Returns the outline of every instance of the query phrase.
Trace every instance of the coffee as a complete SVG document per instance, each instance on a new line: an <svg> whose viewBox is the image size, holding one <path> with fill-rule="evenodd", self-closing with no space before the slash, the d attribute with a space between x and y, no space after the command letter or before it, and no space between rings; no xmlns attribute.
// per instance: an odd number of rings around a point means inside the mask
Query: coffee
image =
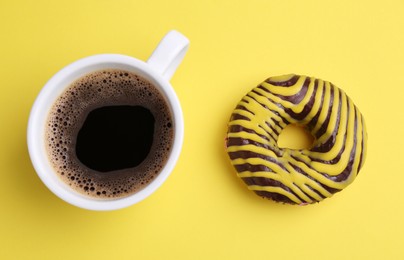
<svg viewBox="0 0 404 260"><path fill-rule="evenodd" d="M174 135L173 117L168 104L161 92L152 83L140 76L128 71L111 69L90 73L71 84L57 100L52 107L47 120L46 143L48 156L52 165L62 180L76 190L85 195L97 198L108 199L124 197L139 191L154 179L164 166L171 151Z"/></svg>

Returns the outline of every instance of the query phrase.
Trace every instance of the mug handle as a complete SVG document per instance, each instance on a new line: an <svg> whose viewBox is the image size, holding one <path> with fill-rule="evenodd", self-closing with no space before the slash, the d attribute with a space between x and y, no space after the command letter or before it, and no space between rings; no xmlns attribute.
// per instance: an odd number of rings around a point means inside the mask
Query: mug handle
<svg viewBox="0 0 404 260"><path fill-rule="evenodd" d="M162 75L165 79L169 81L173 75L175 71L183 59L187 50L189 46L189 40L183 35L177 31L173 30L168 32L165 36L160 42L157 47L153 52L147 62L154 70Z"/></svg>

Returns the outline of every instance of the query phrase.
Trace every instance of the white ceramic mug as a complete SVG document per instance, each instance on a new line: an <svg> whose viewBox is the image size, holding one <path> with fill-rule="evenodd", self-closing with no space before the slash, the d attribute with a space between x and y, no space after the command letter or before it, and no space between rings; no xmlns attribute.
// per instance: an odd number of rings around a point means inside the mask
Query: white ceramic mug
<svg viewBox="0 0 404 260"><path fill-rule="evenodd" d="M65 201L71 204L85 209L96 210L112 210L126 207L134 204L144 199L150 195L165 181L172 171L180 154L184 135L182 110L178 99L169 81L178 66L181 62L189 46L189 40L177 31L170 31L161 41L146 63L132 57L116 54L104 54L87 57L70 64L61 70L48 81L39 94L32 108L29 119L27 135L28 149L32 163L41 180L52 192ZM82 195L71 188L58 177L49 160L45 145L46 122L51 108L56 100L72 82L85 75L103 69L120 69L129 71L143 77L155 85L165 97L172 111L174 127L174 138L172 150L165 165L157 177L143 189L127 197L110 200L95 199Z"/></svg>

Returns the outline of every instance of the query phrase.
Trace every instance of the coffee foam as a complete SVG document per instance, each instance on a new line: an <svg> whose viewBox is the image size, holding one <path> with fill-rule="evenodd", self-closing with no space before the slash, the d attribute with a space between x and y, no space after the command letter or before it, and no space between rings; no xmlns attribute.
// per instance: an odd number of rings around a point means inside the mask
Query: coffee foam
<svg viewBox="0 0 404 260"><path fill-rule="evenodd" d="M61 179L70 186L82 194L97 198L108 198L113 199L127 196L141 190L157 176L165 164L171 151L174 129L171 112L165 99L156 87L145 79L131 72L118 70L103 70L86 75L71 84L53 105L48 117L48 130L45 135L48 154L51 163ZM153 141L149 154L141 164L133 168L107 172L99 172L91 169L84 165L78 160L75 150L77 134L89 113L96 108L115 105L138 105L149 109L155 118Z"/></svg>

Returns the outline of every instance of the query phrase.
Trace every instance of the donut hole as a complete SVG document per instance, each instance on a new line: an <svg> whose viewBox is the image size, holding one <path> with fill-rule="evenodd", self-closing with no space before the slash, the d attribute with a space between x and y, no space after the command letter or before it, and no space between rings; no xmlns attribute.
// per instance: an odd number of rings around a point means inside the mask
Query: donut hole
<svg viewBox="0 0 404 260"><path fill-rule="evenodd" d="M277 143L280 148L298 150L304 149L308 149L312 148L315 139L308 129L303 125L294 124L290 124L284 128L279 135Z"/></svg>

